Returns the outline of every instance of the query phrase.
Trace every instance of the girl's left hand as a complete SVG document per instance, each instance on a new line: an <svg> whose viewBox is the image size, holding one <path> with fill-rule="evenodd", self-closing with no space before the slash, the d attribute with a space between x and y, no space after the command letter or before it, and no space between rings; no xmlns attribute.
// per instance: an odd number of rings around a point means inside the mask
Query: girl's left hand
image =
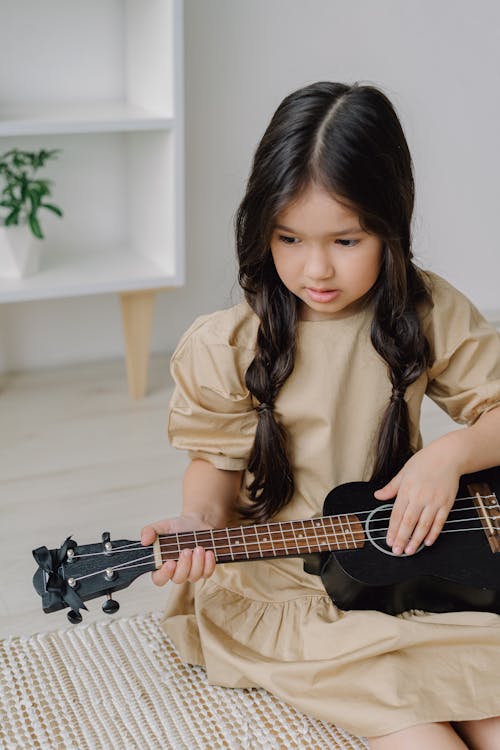
<svg viewBox="0 0 500 750"><path fill-rule="evenodd" d="M391 514L387 536L387 543L395 554L405 553L410 555L416 552L422 543L428 546L434 543L441 531L456 498L460 475L456 465L435 446L427 446L411 457L395 477L386 485L374 493L377 499L383 501L396 497Z"/></svg>

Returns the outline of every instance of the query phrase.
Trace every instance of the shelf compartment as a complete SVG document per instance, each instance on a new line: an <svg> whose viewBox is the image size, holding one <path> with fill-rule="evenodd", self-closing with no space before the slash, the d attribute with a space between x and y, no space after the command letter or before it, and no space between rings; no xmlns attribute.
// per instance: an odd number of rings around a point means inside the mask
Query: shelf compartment
<svg viewBox="0 0 500 750"><path fill-rule="evenodd" d="M27 277L14 282L8 279L0 280L0 302L58 297L178 285L182 283L184 275L182 181L176 168L179 151L176 131L161 131L153 132L137 131L133 132L13 137L2 139L0 143L6 150L15 146L33 150L41 148L61 150L59 158L46 164L47 177L53 181L51 201L62 208L64 215L62 220L45 211L39 216L46 239L38 242L41 254L41 270L38 277ZM118 248L124 248L124 264L120 263Z"/></svg>
<svg viewBox="0 0 500 750"><path fill-rule="evenodd" d="M76 132L58 128L87 123L91 129L109 117L111 126L136 120L142 130L142 121L176 117L175 81L181 62L181 45L177 43L182 33L182 9L177 0L105 0L87 0L83 3L72 0L19 0L0 0L0 89L1 93L0 120L4 120L0 135L19 134L14 129L16 122L26 134ZM98 102L122 102L126 112L125 116L106 103L100 113ZM84 110L81 117L68 113L68 108L81 106ZM28 116L15 117L17 108L31 112ZM34 130L38 123L44 130ZM93 112L84 112L88 105ZM134 108L140 108L141 112L133 113ZM55 129L50 131L51 122Z"/></svg>

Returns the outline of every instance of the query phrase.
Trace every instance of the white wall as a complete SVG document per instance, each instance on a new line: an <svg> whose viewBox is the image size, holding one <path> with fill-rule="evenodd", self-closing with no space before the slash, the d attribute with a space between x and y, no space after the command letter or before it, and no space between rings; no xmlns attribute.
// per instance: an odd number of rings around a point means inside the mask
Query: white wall
<svg viewBox="0 0 500 750"><path fill-rule="evenodd" d="M187 285L184 289L158 295L152 346L155 351L169 351L196 314L226 306L239 298L234 282L236 267L233 258L232 220L246 181L253 151L274 109L289 91L315 80L364 81L380 85L393 100L401 116L414 157L417 185L417 204L415 222L415 251L421 263L444 275L468 294L484 312L500 318L500 302L497 290L500 267L497 227L499 197L500 151L497 144L500 127L500 99L498 95L500 4L495 0L376 0L185 0ZM6 305L0 308L0 369L15 369L121 355L123 349L118 301L112 295L97 297Z"/></svg>

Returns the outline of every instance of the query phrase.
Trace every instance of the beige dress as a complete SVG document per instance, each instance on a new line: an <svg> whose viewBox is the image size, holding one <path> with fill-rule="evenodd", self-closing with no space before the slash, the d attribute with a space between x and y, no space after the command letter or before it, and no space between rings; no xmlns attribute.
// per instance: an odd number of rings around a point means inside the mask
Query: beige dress
<svg viewBox="0 0 500 750"><path fill-rule="evenodd" d="M319 577L305 573L300 558L218 565L212 578L194 584L172 585L163 626L186 662L205 666L210 683L233 687L261 686L308 714L338 725L355 734L369 736L384 734L423 722L474 719L500 715L500 616L482 612L434 614L413 611L395 617L374 611L340 611L330 600ZM386 364L372 347L369 336L371 313L369 307L343 319L299 323L295 369L279 394L275 407L288 431L296 491L292 501L275 519L304 519L320 513L327 491L344 482L370 479L379 422L391 394ZM245 302L227 310L199 318L182 338L171 362L177 386L170 405L169 433L172 444L225 469L246 469L257 418L253 401L245 386L244 374L253 357L258 320ZM426 393L459 423L472 423L482 412L500 403L500 338L465 297L439 277L430 274L435 306L422 320L435 357L432 367L409 388L406 397L410 413L412 446L421 447L419 423L422 399Z"/></svg>

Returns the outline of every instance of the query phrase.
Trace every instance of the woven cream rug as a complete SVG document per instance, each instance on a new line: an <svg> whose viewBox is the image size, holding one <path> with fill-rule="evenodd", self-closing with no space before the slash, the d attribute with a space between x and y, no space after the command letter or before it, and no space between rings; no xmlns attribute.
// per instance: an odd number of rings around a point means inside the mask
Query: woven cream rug
<svg viewBox="0 0 500 750"><path fill-rule="evenodd" d="M149 614L126 619L117 619L29 637L17 637L0 641L0 749L5 750L169 750L193 749L214 750L315 750L346 749L361 750L367 747L364 742L335 727L304 716L261 689L228 689L208 685L203 668L184 666L171 642L159 628L160 615Z"/></svg>

